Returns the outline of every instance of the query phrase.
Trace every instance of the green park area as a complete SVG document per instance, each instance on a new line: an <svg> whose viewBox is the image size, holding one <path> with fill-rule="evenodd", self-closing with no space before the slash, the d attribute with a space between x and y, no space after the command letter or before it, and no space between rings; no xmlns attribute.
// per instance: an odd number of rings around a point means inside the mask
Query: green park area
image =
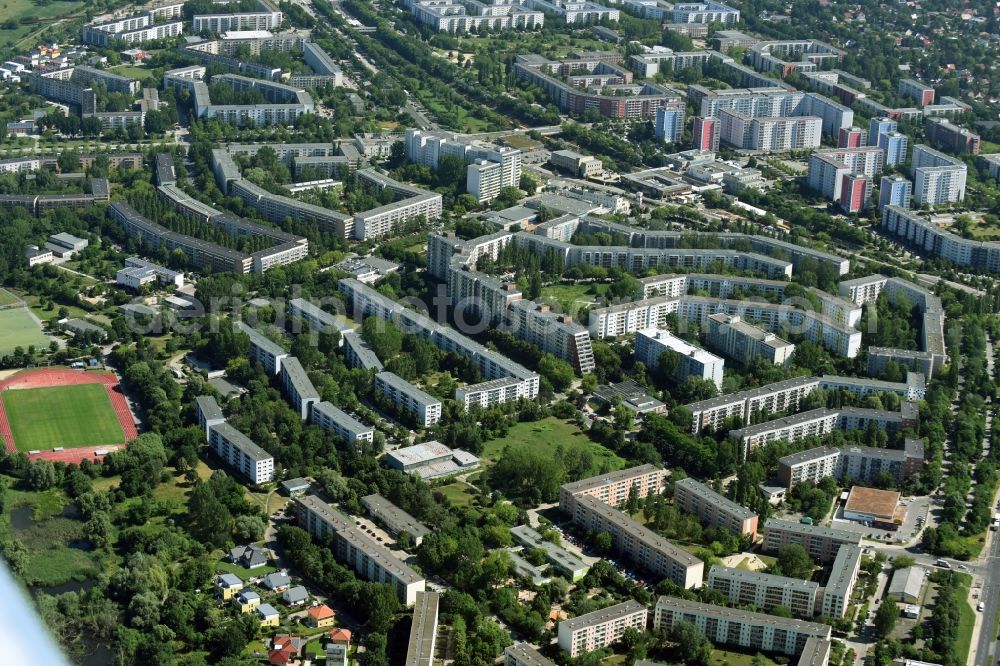
<svg viewBox="0 0 1000 666"><path fill-rule="evenodd" d="M77 14L85 3L74 1L28 0L4 0L0 9L0 49L14 46L29 47L28 38L41 39L45 36L43 30Z"/></svg>
<svg viewBox="0 0 1000 666"><path fill-rule="evenodd" d="M575 425L551 416L540 421L519 423L510 428L506 437L496 439L486 443L482 457L495 462L507 447L529 449L535 452L541 452L550 458L554 456L556 449L561 446L565 450L580 447L587 448L592 455L595 467L601 467L606 461L612 469L622 469L626 461L605 447L592 441Z"/></svg>
<svg viewBox="0 0 1000 666"><path fill-rule="evenodd" d="M543 287L541 291L541 299L557 305L564 311L572 314L579 308L593 303L600 296L606 293L608 285L599 283L591 283L587 284L557 284Z"/></svg>
<svg viewBox="0 0 1000 666"><path fill-rule="evenodd" d="M83 384L78 385L31 389L6 390L2 395L3 404L9 422L16 446L22 451L50 449L56 447L75 447L119 444L125 441L124 434L105 387L100 384Z"/></svg>

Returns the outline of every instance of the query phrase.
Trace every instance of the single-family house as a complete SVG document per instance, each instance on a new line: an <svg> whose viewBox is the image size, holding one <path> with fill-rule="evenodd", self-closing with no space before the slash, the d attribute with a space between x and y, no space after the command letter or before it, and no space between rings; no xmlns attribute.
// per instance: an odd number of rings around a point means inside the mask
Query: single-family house
<svg viewBox="0 0 1000 666"><path fill-rule="evenodd" d="M348 658L349 646L338 643L327 643L325 647L326 661L327 666L348 666Z"/></svg>
<svg viewBox="0 0 1000 666"><path fill-rule="evenodd" d="M279 613L274 607L269 604L261 604L256 609L257 616L260 621L260 626L265 627L278 626L279 622Z"/></svg>
<svg viewBox="0 0 1000 666"><path fill-rule="evenodd" d="M286 666L297 661L305 644L305 640L301 638L282 634L278 634L274 636L268 655L268 662L274 666Z"/></svg>
<svg viewBox="0 0 1000 666"><path fill-rule="evenodd" d="M322 604L308 609L308 614L307 623L314 628L328 627L333 625L335 618L335 613L327 604Z"/></svg>
<svg viewBox="0 0 1000 666"><path fill-rule="evenodd" d="M257 608L261 603L261 597L256 591L246 589L248 590L243 590L236 596L235 601L236 605L240 608L241 613L248 614Z"/></svg>
<svg viewBox="0 0 1000 666"><path fill-rule="evenodd" d="M229 556L230 561L243 567L248 569L252 569L265 566L268 562L267 553L260 547L253 544L237 547L230 551Z"/></svg>
<svg viewBox="0 0 1000 666"><path fill-rule="evenodd" d="M307 590L302 586L295 586L287 589L282 595L282 600L290 606L301 605L307 602L309 597Z"/></svg>
<svg viewBox="0 0 1000 666"><path fill-rule="evenodd" d="M219 593L224 600L229 600L238 592L243 589L244 583L236 574L226 573L218 576L216 580L216 586Z"/></svg>
<svg viewBox="0 0 1000 666"><path fill-rule="evenodd" d="M263 577L263 585L268 589L277 593L283 592L289 588L290 584L290 578L285 572L273 572Z"/></svg>
<svg viewBox="0 0 1000 666"><path fill-rule="evenodd" d="M329 642L332 643L345 645L349 648L352 636L350 629L341 627L337 627L330 630L329 635Z"/></svg>

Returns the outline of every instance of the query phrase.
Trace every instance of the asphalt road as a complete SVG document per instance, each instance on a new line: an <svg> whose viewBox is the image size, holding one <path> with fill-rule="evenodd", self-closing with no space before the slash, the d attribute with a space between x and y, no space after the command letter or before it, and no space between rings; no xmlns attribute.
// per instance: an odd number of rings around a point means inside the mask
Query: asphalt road
<svg viewBox="0 0 1000 666"><path fill-rule="evenodd" d="M991 666L1000 662L1000 646L995 629L997 616L1000 611L1000 534L994 533L989 549L981 563L983 567L983 585L979 600L985 604L981 619L981 628L978 641L974 647L974 660L970 659L971 666Z"/></svg>

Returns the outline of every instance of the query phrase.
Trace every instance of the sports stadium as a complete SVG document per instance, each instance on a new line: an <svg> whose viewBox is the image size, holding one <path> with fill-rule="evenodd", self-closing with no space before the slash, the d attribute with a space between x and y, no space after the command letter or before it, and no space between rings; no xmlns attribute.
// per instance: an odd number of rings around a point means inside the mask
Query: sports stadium
<svg viewBox="0 0 1000 666"><path fill-rule="evenodd" d="M33 459L78 463L85 459L100 460L109 452L121 448L138 435L136 422L114 372L63 368L44 368L21 371L0 382L0 434L9 453L25 452Z"/></svg>

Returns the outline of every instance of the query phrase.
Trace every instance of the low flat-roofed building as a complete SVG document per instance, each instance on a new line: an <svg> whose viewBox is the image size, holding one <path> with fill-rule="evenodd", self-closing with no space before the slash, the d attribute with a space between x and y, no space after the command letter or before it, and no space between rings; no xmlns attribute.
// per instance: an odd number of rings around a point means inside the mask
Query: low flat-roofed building
<svg viewBox="0 0 1000 666"><path fill-rule="evenodd" d="M574 582L586 575L590 568L583 560L557 545L544 539L537 531L527 525L521 525L511 528L510 532L513 538L526 549L543 549L550 564L568 577L570 581Z"/></svg>
<svg viewBox="0 0 1000 666"><path fill-rule="evenodd" d="M361 501L373 518L384 525L389 532L397 536L404 532L409 535L414 546L419 546L426 535L430 533L430 529L377 493L362 497Z"/></svg>
<svg viewBox="0 0 1000 666"><path fill-rule="evenodd" d="M647 393L646 389L633 380L628 379L617 384L610 384L598 387L592 395L595 399L608 406L612 406L616 398L620 399L622 406L635 413L641 415L652 413L662 414L667 412L665 403Z"/></svg>
<svg viewBox="0 0 1000 666"><path fill-rule="evenodd" d="M625 602L560 622L558 629L558 642L560 649L568 653L572 658L611 645L620 639L627 628L633 628L644 633L646 628L648 613L648 608L631 599Z"/></svg>
<svg viewBox="0 0 1000 666"><path fill-rule="evenodd" d="M891 598L904 603L915 603L920 601L927 570L917 565L895 570L886 594Z"/></svg>
<svg viewBox="0 0 1000 666"><path fill-rule="evenodd" d="M555 666L554 662L540 654L534 646L524 642L519 642L507 647L504 652L504 666Z"/></svg>
<svg viewBox="0 0 1000 666"><path fill-rule="evenodd" d="M479 464L479 458L468 452L460 449L451 449L437 441L432 441L394 450L387 453L385 457L386 465L409 474L414 474L425 480L447 476L476 468Z"/></svg>
<svg viewBox="0 0 1000 666"><path fill-rule="evenodd" d="M883 490L861 486L854 486L851 490L843 510L845 519L862 522L901 523L902 519L898 514L900 495L898 491ZM905 517L905 508L903 513Z"/></svg>

